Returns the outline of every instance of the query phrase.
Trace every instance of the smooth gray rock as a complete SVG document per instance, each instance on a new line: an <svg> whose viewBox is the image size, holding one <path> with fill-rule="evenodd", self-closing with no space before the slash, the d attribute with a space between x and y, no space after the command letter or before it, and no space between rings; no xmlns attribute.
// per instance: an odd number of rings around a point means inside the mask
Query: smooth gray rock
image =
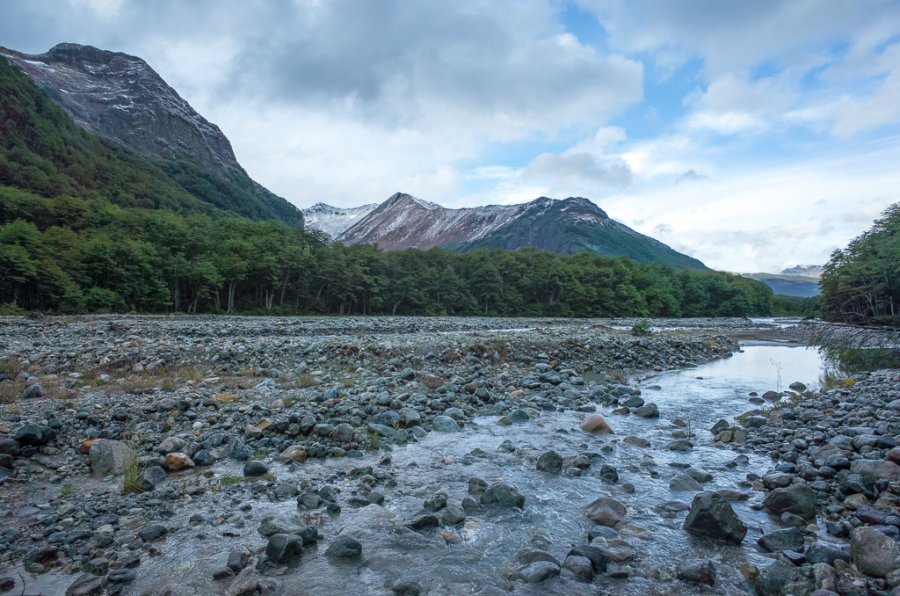
<svg viewBox="0 0 900 596"><path fill-rule="evenodd" d="M342 535L335 538L328 547L325 553L328 557L343 559L350 559L360 557L362 553L362 546L360 542L349 536Z"/></svg>
<svg viewBox="0 0 900 596"><path fill-rule="evenodd" d="M505 483L496 483L487 488L481 497L481 504L485 506L489 506L501 508L524 508L525 497L514 487Z"/></svg>
<svg viewBox="0 0 900 596"><path fill-rule="evenodd" d="M585 507L585 515L592 521L600 525L609 527L613 527L623 520L627 512L626 506L622 503L614 499L607 497L600 497Z"/></svg>
<svg viewBox="0 0 900 596"><path fill-rule="evenodd" d="M448 416L438 415L433 419L432 424L434 430L438 432L457 432L461 430L456 420Z"/></svg>

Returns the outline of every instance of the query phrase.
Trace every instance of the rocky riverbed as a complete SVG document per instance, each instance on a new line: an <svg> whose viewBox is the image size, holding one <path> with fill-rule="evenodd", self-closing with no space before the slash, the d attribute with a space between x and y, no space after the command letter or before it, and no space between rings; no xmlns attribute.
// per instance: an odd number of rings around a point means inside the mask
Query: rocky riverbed
<svg viewBox="0 0 900 596"><path fill-rule="evenodd" d="M816 395L800 388L761 397L759 410L716 426L712 434L653 401L652 388L637 389L638 375L699 365L732 354L739 338L802 338L800 327L739 319L653 321L653 334L634 336L627 320L363 318L103 317L0 319L0 577L0 590L31 594L297 593L328 594L678 593L809 593L816 589L861 594L889 590L898 582L895 501L899 482L895 436L900 435L896 370L876 373Z"/></svg>

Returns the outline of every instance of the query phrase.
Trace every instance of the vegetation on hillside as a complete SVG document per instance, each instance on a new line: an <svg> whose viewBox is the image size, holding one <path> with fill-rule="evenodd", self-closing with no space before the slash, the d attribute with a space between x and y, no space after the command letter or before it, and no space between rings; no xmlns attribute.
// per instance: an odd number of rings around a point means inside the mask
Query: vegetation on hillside
<svg viewBox="0 0 900 596"><path fill-rule="evenodd" d="M187 312L315 314L366 314L570 316L729 316L769 314L773 292L762 283L723 273L681 270L587 253L565 256L532 249L482 249L463 254L443 250L383 252L370 245L343 246L313 232L266 217L265 209L244 200L255 189L212 178L189 163L151 161L83 131L22 73L0 60L0 311L10 313L38 310L50 312Z"/></svg>
<svg viewBox="0 0 900 596"><path fill-rule="evenodd" d="M822 291L822 308L823 318L832 321L900 326L900 203L895 203L886 210L870 229L850 242L847 248L835 250L824 269L820 284Z"/></svg>

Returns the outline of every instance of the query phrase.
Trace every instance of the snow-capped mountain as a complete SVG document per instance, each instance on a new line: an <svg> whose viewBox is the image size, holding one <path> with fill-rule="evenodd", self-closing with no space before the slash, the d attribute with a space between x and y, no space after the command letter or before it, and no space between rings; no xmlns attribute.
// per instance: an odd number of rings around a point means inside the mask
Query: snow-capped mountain
<svg viewBox="0 0 900 596"><path fill-rule="evenodd" d="M319 202L308 208L302 209L306 228L320 230L333 239L377 208L379 204L373 203L351 208L339 208Z"/></svg>
<svg viewBox="0 0 900 596"><path fill-rule="evenodd" d="M610 218L603 210L587 199L571 198L560 200L542 197L528 203L507 206L495 205L474 208L450 209L398 192L337 237L344 244L365 243L376 244L384 250L399 250L407 248L428 249L437 246L464 252L485 247L512 249L531 247L563 254L573 254L585 251L611 256L626 255L639 262L656 262L680 268L706 269L702 262L680 253L654 239L641 234Z"/></svg>
<svg viewBox="0 0 900 596"><path fill-rule="evenodd" d="M524 205L506 206L489 206L460 209L448 209L436 204L425 201L404 193L396 193L361 220L338 236L338 240L346 244L366 243L377 244L384 250L398 250L408 248L425 249L480 238L511 220L523 209Z"/></svg>
<svg viewBox="0 0 900 596"><path fill-rule="evenodd" d="M141 155L179 163L179 167L198 168L232 185L231 189L253 203L249 205L219 205L240 213L255 214L258 218L277 217L291 224L302 224L302 216L297 208L250 179L236 159L229 141L218 127L199 114L141 58L72 43L61 43L40 55L29 55L0 47L0 56L19 68L80 126L91 133L114 141Z"/></svg>

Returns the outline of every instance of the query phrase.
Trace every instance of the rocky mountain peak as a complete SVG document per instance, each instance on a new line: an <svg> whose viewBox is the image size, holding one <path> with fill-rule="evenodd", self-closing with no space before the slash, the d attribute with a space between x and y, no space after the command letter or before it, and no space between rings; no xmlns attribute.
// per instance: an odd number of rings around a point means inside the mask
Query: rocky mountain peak
<svg viewBox="0 0 900 596"><path fill-rule="evenodd" d="M199 162L206 170L225 177L231 169L244 172L237 162L230 143L218 127L201 116L141 58L73 43L60 43L44 54L30 55L0 47L0 54L22 70L81 126L90 132L116 141L142 155L167 159L184 158Z"/></svg>

